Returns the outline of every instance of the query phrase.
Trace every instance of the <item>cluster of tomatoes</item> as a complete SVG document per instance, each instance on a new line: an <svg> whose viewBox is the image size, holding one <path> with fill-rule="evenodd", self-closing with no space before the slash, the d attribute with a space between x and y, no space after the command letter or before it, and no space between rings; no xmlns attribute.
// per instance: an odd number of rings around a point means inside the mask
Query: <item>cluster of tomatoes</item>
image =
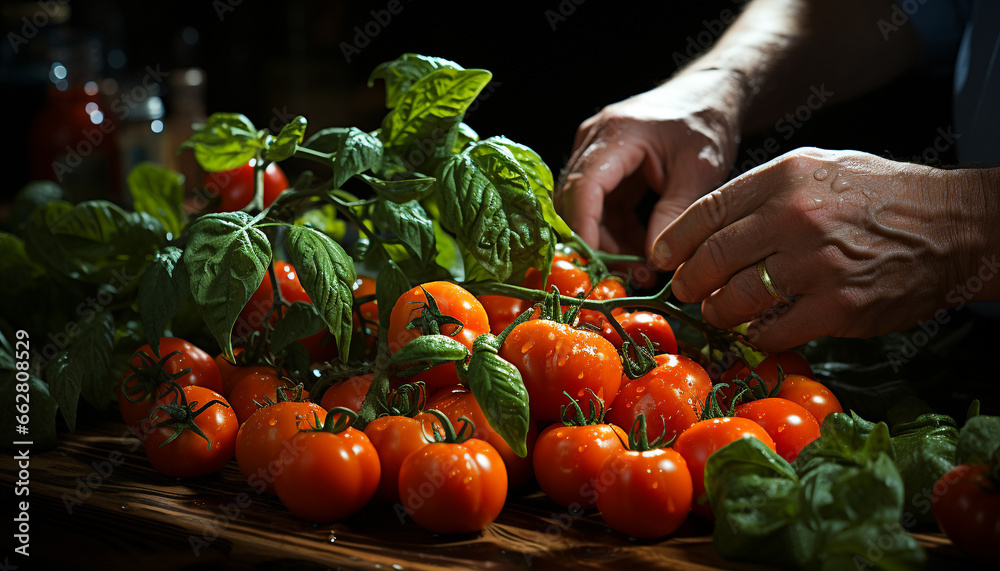
<svg viewBox="0 0 1000 571"><path fill-rule="evenodd" d="M572 510L597 509L610 527L634 537L659 537L675 531L691 513L712 517L704 496L703 471L708 455L735 439L755 436L790 461L817 436L824 416L842 410L834 395L812 377L810 366L795 352L771 355L751 372L738 363L714 382L700 362L678 354L676 338L664 316L648 311L612 312L615 328L601 311L581 309L572 324L540 317L539 312L512 328L507 327L533 305L528 301L500 296L475 296L455 283L428 282L405 293L392 308L387 336L393 354L423 334L441 333L471 349L477 337L506 332L497 354L517 369L529 396L530 418L527 433L527 454L520 457L491 425L472 392L464 384L460 361L432 365L407 379L394 378L389 411L360 430L350 427L373 382L373 374L356 375L311 396L271 363L246 364L253 349L239 350L235 365L176 338L162 338L157 355L148 345L137 351L118 391L123 418L142 439L154 468L169 476L194 477L217 471L234 457L248 484L258 492L275 494L293 514L314 522L336 521L358 511L374 497L404 509L417 523L436 533L479 531L500 514L509 491L534 479L553 501ZM616 278L593 279L578 254L559 253L546 280L529 272L523 286L541 290L556 286L563 294L599 300L625 297L625 289ZM275 315L270 279L265 279L236 324L246 332L261 330ZM655 350L649 370L637 378L627 376L622 357L630 352L621 333ZM276 275L284 301L307 301L289 264L275 263ZM370 300L357 308L355 329L374 339L379 308ZM336 356L328 332L303 340L317 362ZM738 379L758 383L756 400L734 399ZM356 298L371 296L375 281L363 277L355 289ZM434 325L420 317L426 312L441 317Z"/></svg>

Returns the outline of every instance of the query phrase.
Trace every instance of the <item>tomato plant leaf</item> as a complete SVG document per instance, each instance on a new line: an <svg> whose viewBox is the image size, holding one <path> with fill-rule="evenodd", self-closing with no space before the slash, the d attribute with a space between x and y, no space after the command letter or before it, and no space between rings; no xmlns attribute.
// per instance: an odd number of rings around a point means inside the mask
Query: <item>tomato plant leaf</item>
<svg viewBox="0 0 1000 571"><path fill-rule="evenodd" d="M527 434L529 427L529 396L519 371L515 366L497 355L497 341L491 334L485 334L476 339L467 372L469 386L491 426L505 441L518 456L524 458L527 454Z"/></svg>
<svg viewBox="0 0 1000 571"><path fill-rule="evenodd" d="M349 352L352 330L353 285L357 279L353 261L340 245L324 234L304 226L289 226L284 243L292 262L299 274L300 282L337 342L340 359L345 360Z"/></svg>
<svg viewBox="0 0 1000 571"><path fill-rule="evenodd" d="M133 208L138 212L143 212L160 221L170 238L179 236L185 224L183 175L149 162L145 162L136 166L127 176L127 183L133 202Z"/></svg>
<svg viewBox="0 0 1000 571"><path fill-rule="evenodd" d="M301 115L296 117L282 127L281 131L268 146L265 155L268 159L276 162L285 160L293 155L299 143L302 142L307 126L307 120Z"/></svg>
<svg viewBox="0 0 1000 571"><path fill-rule="evenodd" d="M426 212L416 200L399 204L387 201L377 201L373 208L373 221L381 228L391 233L397 238L424 264L431 262L436 254L435 235L433 225Z"/></svg>
<svg viewBox="0 0 1000 571"><path fill-rule="evenodd" d="M323 330L326 326L316 309L311 303L297 301L293 303L275 324L271 336L271 351L277 354L296 341L315 334Z"/></svg>
<svg viewBox="0 0 1000 571"><path fill-rule="evenodd" d="M446 335L436 334L432 335L422 335L411 340L390 356L390 363L397 366L422 363L427 364L427 368L441 364L465 360L468 355L468 349L460 342Z"/></svg>
<svg viewBox="0 0 1000 571"><path fill-rule="evenodd" d="M380 64L371 73L368 80L368 86L372 87L377 79L385 80L386 102L386 107L392 109L398 105L403 95L407 93L412 85L431 73L439 69L452 69L459 70L464 69L455 62L442 58L430 57L412 53L407 53L394 60Z"/></svg>
<svg viewBox="0 0 1000 571"><path fill-rule="evenodd" d="M507 149L478 150L475 157L465 154L454 156L444 163L439 180L442 191L438 193L441 210L440 222L492 277L498 281L521 280L529 267L544 268L553 254L556 237L542 215L539 203L531 191L526 176Z"/></svg>
<svg viewBox="0 0 1000 571"><path fill-rule="evenodd" d="M234 169L248 163L258 152L267 149L268 143L266 131L258 131L251 121L242 114L230 113L213 113L201 127L186 141L179 147L183 149L191 148L197 161L207 172L217 172Z"/></svg>
<svg viewBox="0 0 1000 571"><path fill-rule="evenodd" d="M454 142L452 146L452 153L460 153L471 143L479 142L479 136L477 132L471 128L468 124L461 122L456 127L454 135Z"/></svg>
<svg viewBox="0 0 1000 571"><path fill-rule="evenodd" d="M70 364L79 369L83 383L81 393L86 402L98 410L106 409L113 395L112 388L117 380L111 374L111 357L115 340L115 325L113 316L106 310L81 320L79 324L80 329L68 347Z"/></svg>
<svg viewBox="0 0 1000 571"><path fill-rule="evenodd" d="M974 464L989 465L991 457L1000 445L1000 417L991 415L979 415L969 419L962 428L957 441L956 464Z"/></svg>
<svg viewBox="0 0 1000 571"><path fill-rule="evenodd" d="M254 226L250 215L241 212L204 215L189 227L187 245L182 258L190 279L190 290L206 324L227 357L233 359L231 332L237 317L261 282L271 259L271 246L265 234Z"/></svg>
<svg viewBox="0 0 1000 571"><path fill-rule="evenodd" d="M139 283L138 300L138 309L147 341L155 352L159 352L159 340L163 335L170 321L190 295L190 279L186 265L181 262L183 250L169 245L158 253L143 273Z"/></svg>
<svg viewBox="0 0 1000 571"><path fill-rule="evenodd" d="M369 170L377 168L382 158L383 146L379 139L354 127L348 128L330 128L321 130L308 139L303 145L313 150L329 154L334 174L332 183L334 188L339 188L352 177Z"/></svg>
<svg viewBox="0 0 1000 571"><path fill-rule="evenodd" d="M399 203L403 203L413 200L422 200L434 192L436 188L436 180L432 177L427 177L412 179L391 181L383 180L366 175L360 175L360 179L373 189L378 197L384 200Z"/></svg>
<svg viewBox="0 0 1000 571"><path fill-rule="evenodd" d="M75 366L70 363L68 351L64 350L58 353L48 364L45 371L45 377L49 387L51 396L55 401L70 432L75 432L78 405L83 385L82 373L80 365Z"/></svg>

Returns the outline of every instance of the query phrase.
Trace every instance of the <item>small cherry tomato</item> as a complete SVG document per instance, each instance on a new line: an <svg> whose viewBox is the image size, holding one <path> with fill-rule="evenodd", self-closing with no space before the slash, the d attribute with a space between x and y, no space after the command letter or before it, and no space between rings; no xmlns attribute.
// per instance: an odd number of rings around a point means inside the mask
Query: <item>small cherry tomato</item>
<svg viewBox="0 0 1000 571"><path fill-rule="evenodd" d="M804 408L793 402L782 398L766 398L737 405L735 412L736 416L751 420L762 426L774 442L776 452L789 463L793 462L804 447L820 436L820 427L813 415Z"/></svg>
<svg viewBox="0 0 1000 571"><path fill-rule="evenodd" d="M208 193L219 197L220 201L216 211L221 212L230 212L243 209L249 204L253 197L255 184L254 177L254 167L249 163L235 169L207 174L205 182L205 188ZM284 172L277 164L272 162L264 169L263 192L263 207L269 207L280 193L289 188L289 182Z"/></svg>
<svg viewBox="0 0 1000 571"><path fill-rule="evenodd" d="M172 391L157 401L152 423L144 445L147 457L158 472L171 477L192 478L214 473L223 468L234 456L238 427L236 416L224 398L216 392L203 387L190 385L182 388L184 398L178 399L176 394ZM170 420L174 425L155 426Z"/></svg>
<svg viewBox="0 0 1000 571"><path fill-rule="evenodd" d="M302 429L309 428L310 423L324 422L327 412L317 404L305 402L281 402L256 411L240 428L238 434L235 454L240 471L252 488L259 493L274 494L274 480L282 462L293 457L299 452L284 442Z"/></svg>
<svg viewBox="0 0 1000 571"><path fill-rule="evenodd" d="M809 411L821 426L827 415L836 412L843 412L840 402L832 392L825 385L806 376L795 374L790 374L784 379L777 396L794 402Z"/></svg>
<svg viewBox="0 0 1000 571"><path fill-rule="evenodd" d="M934 485L932 503L934 516L940 528L954 544L983 562L996 564L1000 562L997 546L1000 541L1000 492L995 479L991 478L989 466L964 464L957 466L940 478Z"/></svg>
<svg viewBox="0 0 1000 571"><path fill-rule="evenodd" d="M653 344L658 353L676 354L678 347L676 339L671 327L667 321L662 315L648 311L635 311L631 313L619 315L616 318L625 332L629 334L636 343L640 344L644 343L642 335L646 336ZM618 348L622 347L623 342L616 329L609 324L602 318L598 324L601 328L603 336L613 343Z"/></svg>
<svg viewBox="0 0 1000 571"><path fill-rule="evenodd" d="M279 401L278 391L282 389L285 400L307 400L309 395L307 390L296 389L296 385L290 380L280 377L273 368L264 368L264 370L253 372L242 376L230 395L229 401L241 425L256 411L270 403L275 403Z"/></svg>
<svg viewBox="0 0 1000 571"><path fill-rule="evenodd" d="M430 425L422 419L399 416L383 416L375 419L366 426L364 431L377 452L381 467L381 480L375 494L379 499L389 503L399 502L399 471L404 460L412 453L433 442Z"/></svg>

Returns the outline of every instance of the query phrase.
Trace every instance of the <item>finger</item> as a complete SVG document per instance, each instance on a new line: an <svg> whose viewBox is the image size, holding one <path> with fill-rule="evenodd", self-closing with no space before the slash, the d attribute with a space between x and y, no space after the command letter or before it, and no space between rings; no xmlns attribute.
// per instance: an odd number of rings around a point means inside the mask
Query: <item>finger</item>
<svg viewBox="0 0 1000 571"><path fill-rule="evenodd" d="M711 324L721 328L729 328L760 318L768 311L781 304L766 289L757 271L756 264L740 271L725 285L708 296L702 304L703 317ZM799 280L802 274L796 270L797 266L789 255L778 254L766 258L765 267L774 284L782 294L789 298L793 297L792 293L801 291Z"/></svg>
<svg viewBox="0 0 1000 571"><path fill-rule="evenodd" d="M654 254L654 245L656 240L666 227L685 211L692 204L692 193L667 191L656 203L649 217L647 234L645 243L644 252L647 257L652 259ZM654 266L660 266L654 260Z"/></svg>
<svg viewBox="0 0 1000 571"><path fill-rule="evenodd" d="M588 244L599 246L600 228L605 197L617 188L624 179L635 172L645 159L646 153L641 147L632 144L618 145L598 138L587 149L573 167L577 169L567 175L568 185L563 202L566 221Z"/></svg>
<svg viewBox="0 0 1000 571"><path fill-rule="evenodd" d="M824 308L819 296L812 295L803 297L791 304L774 308L748 324L747 339L761 350L768 352L777 352L792 348L827 335L834 330L836 315L830 308Z"/></svg>
<svg viewBox="0 0 1000 571"><path fill-rule="evenodd" d="M780 182L770 171L757 171L742 175L696 201L675 220L667 226L655 241L653 246L654 258L664 269L674 269L691 256L695 251L709 236L752 212L768 199L771 189Z"/></svg>

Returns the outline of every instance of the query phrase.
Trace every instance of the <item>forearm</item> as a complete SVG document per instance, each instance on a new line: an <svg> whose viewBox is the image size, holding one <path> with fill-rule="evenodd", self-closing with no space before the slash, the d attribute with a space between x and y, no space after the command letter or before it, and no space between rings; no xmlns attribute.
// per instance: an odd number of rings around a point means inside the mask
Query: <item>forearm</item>
<svg viewBox="0 0 1000 571"><path fill-rule="evenodd" d="M750 132L766 127L801 105L845 100L884 84L911 68L919 61L920 49L917 37L911 26L905 24L885 35L878 22L892 22L893 0L755 0L750 2L739 17L711 49L679 73L689 73L711 69L726 70L732 74L742 101L740 112L744 132Z"/></svg>
<svg viewBox="0 0 1000 571"><path fill-rule="evenodd" d="M949 292L946 301L950 304L962 304L972 301L1000 301L1000 167L993 168L961 169L939 171L946 182L948 190L947 200L952 207L949 223L957 234L960 256L957 282Z"/></svg>

